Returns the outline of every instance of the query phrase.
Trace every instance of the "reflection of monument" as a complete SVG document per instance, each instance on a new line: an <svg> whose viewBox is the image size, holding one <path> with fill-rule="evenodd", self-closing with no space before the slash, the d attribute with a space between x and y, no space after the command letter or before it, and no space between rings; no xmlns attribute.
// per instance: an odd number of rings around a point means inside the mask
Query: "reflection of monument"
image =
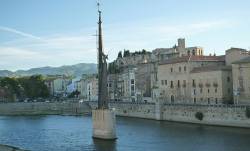
<svg viewBox="0 0 250 151"><path fill-rule="evenodd" d="M107 63L106 61L107 57L104 53L103 51L102 34L102 25L101 12L99 9L99 2L98 5L98 12L99 16L98 27L98 109L92 111L93 127L93 136L94 138L105 139L116 139L115 120L115 115L114 111L110 110L108 106L107 87Z"/></svg>
<svg viewBox="0 0 250 151"><path fill-rule="evenodd" d="M99 151L117 151L116 145L116 141L105 141L98 139L93 139L94 150Z"/></svg>

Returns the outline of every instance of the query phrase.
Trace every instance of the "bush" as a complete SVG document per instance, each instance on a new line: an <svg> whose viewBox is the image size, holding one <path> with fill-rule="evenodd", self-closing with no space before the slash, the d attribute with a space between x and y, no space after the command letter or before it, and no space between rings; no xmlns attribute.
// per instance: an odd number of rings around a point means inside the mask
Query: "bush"
<svg viewBox="0 0 250 151"><path fill-rule="evenodd" d="M201 119L202 121L204 116L202 112L196 112L195 116L197 119L201 121Z"/></svg>
<svg viewBox="0 0 250 151"><path fill-rule="evenodd" d="M246 111L245 113L247 118L250 118L250 107L248 107L247 106Z"/></svg>

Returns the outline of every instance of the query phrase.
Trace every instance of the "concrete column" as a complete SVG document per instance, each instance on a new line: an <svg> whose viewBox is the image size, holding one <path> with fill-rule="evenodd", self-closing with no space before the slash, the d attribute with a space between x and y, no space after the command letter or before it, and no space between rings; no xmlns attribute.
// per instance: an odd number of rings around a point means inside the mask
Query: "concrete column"
<svg viewBox="0 0 250 151"><path fill-rule="evenodd" d="M107 109L95 109L97 110L92 110L93 128L93 138L102 139L110 140L115 139L116 139L116 120L115 113L113 110Z"/></svg>

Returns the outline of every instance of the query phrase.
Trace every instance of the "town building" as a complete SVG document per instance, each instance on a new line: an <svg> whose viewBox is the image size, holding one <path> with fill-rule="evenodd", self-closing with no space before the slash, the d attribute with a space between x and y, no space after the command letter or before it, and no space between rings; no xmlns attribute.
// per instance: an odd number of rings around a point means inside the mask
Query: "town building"
<svg viewBox="0 0 250 151"><path fill-rule="evenodd" d="M166 60L159 63L158 68L157 75L158 75L159 97L163 102L170 103L192 103L203 104L206 99L209 103L211 98L210 96L214 93L207 87L205 90L205 86L212 86L216 81L219 87L218 81L222 81L222 76L218 75L215 71L222 70L225 63L225 56L199 56L191 55L189 56L185 56ZM214 75L212 77L206 76L208 74ZM219 98L216 102L218 103ZM220 85L221 87L225 85ZM222 99L224 96L221 96Z"/></svg>
<svg viewBox="0 0 250 151"><path fill-rule="evenodd" d="M109 68L114 67L118 69L119 70L108 70L111 71L116 71L108 74L108 89L109 97L111 100L128 102L151 102L152 100L152 94L151 89L152 91L152 86L151 81L152 73L156 72L155 63L156 59L154 55L150 52L144 50L142 51L131 53L127 52L125 56L123 57L118 57L113 63L109 65Z"/></svg>
<svg viewBox="0 0 250 151"><path fill-rule="evenodd" d="M67 94L67 86L72 83L72 79L63 75L57 75L55 76L50 76L46 78L45 83L48 88L51 95L54 96L66 96Z"/></svg>
<svg viewBox="0 0 250 151"><path fill-rule="evenodd" d="M232 63L233 81L234 98L234 102L237 104L250 104L250 53L248 52L249 53L248 57L244 57L244 59L239 60Z"/></svg>
<svg viewBox="0 0 250 151"><path fill-rule="evenodd" d="M203 48L198 46L192 47L186 47L185 40L186 39L180 38L178 40L178 45L175 45L171 48L158 48L152 51L153 54L157 60L158 62L166 60L173 58L177 58L178 57L194 55L197 56L203 56Z"/></svg>

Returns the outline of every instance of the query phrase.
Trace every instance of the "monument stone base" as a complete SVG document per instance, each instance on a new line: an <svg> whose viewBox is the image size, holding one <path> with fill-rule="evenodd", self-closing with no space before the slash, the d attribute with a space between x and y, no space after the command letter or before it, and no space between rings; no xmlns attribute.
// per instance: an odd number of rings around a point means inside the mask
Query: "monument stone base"
<svg viewBox="0 0 250 151"><path fill-rule="evenodd" d="M113 140L117 138L116 135L116 120L115 113L113 110L107 109L95 109L97 110L92 110L92 114L93 128L93 138L109 140Z"/></svg>

